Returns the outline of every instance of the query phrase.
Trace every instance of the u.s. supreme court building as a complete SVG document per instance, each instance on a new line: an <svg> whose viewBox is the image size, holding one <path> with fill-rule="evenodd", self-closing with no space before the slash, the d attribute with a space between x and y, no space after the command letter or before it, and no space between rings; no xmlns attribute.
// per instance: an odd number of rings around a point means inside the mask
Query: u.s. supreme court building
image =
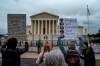
<svg viewBox="0 0 100 66"><path fill-rule="evenodd" d="M52 13L43 12L41 13L40 13L30 16L31 20L31 25L27 25L26 29L27 33L28 40L31 41L36 41L40 39L41 40L44 42L48 41L50 44L52 40L55 41L56 41L59 33L59 23L58 25L59 20L59 16L58 15L50 14ZM86 29L82 26L78 26L79 33L82 35L86 35Z"/></svg>

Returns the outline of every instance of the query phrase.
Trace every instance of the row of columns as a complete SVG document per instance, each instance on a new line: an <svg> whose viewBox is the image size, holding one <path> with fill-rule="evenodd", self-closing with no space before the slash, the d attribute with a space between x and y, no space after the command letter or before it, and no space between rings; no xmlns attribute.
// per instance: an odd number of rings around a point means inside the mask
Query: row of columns
<svg viewBox="0 0 100 66"><path fill-rule="evenodd" d="M32 27L32 32L33 34L43 34L43 28L45 28L45 34L54 34L54 30L56 30L56 34L58 30L58 20L33 20L31 26ZM47 24L49 24L48 27ZM55 28L56 25L56 28ZM48 30L49 27L49 30ZM43 22L43 21L45 21ZM48 23L48 22L50 22ZM45 25L44 24L45 23ZM37 28L39 28L37 29ZM53 30L51 31L51 30ZM48 33L47 33L48 32ZM52 33L51 32L52 32Z"/></svg>

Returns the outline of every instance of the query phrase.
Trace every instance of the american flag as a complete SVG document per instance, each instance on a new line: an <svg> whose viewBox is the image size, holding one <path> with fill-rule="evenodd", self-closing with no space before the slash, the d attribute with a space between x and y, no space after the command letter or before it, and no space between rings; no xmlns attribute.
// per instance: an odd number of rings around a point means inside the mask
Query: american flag
<svg viewBox="0 0 100 66"><path fill-rule="evenodd" d="M89 9L87 4L87 15L90 15Z"/></svg>

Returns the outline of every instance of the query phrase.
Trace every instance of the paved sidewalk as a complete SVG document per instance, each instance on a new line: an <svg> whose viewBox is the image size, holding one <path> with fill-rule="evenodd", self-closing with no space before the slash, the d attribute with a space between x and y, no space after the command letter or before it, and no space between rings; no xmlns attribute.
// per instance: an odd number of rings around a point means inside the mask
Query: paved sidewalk
<svg viewBox="0 0 100 66"><path fill-rule="evenodd" d="M37 58L38 56L38 54L36 53L30 53L28 52L23 54L22 53L21 58ZM100 60L100 54L95 54L95 56L96 60ZM0 56L1 58L1 54L0 52Z"/></svg>
<svg viewBox="0 0 100 66"><path fill-rule="evenodd" d="M37 65L36 62L36 58L21 58L21 66L39 66L41 65ZM100 66L100 61L98 59L96 62L96 66ZM84 66L84 64L83 60L81 60L82 66ZM1 66L2 60L0 57L0 66Z"/></svg>
<svg viewBox="0 0 100 66"><path fill-rule="evenodd" d="M20 57L23 58L37 58L38 56L38 54L36 53L25 53ZM100 60L100 54L95 54L95 56L96 60Z"/></svg>
<svg viewBox="0 0 100 66"><path fill-rule="evenodd" d="M30 52L32 53L28 52L21 55L21 66L40 66L36 64L36 59L38 56L38 54L36 53ZM95 54L96 60L96 66L100 66L100 54ZM83 64L84 64L82 59L81 61L82 65L85 66ZM2 60L0 57L0 66L1 66L1 62ZM58 48L57 50L59 50ZM1 53L0 56L1 57Z"/></svg>
<svg viewBox="0 0 100 66"><path fill-rule="evenodd" d="M37 58L38 56L39 55L35 52L37 52L37 48L35 47L30 47L28 52L25 53L21 55L21 58ZM100 53L97 54L96 52L95 56L96 60L100 60ZM60 50L59 49L59 48L57 46L52 49ZM92 48L100 48L100 46L95 46ZM67 49L66 45L65 47L64 45L65 49ZM1 58L1 54L0 52L0 56ZM78 48L78 47L79 46L75 47Z"/></svg>

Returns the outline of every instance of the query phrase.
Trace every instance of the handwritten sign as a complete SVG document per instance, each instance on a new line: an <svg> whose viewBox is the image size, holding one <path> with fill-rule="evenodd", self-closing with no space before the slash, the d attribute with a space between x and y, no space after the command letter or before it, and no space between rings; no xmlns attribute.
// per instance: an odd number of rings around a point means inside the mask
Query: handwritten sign
<svg viewBox="0 0 100 66"><path fill-rule="evenodd" d="M24 40L26 36L26 14L9 14L7 15L8 21L8 35L16 38L19 40Z"/></svg>
<svg viewBox="0 0 100 66"><path fill-rule="evenodd" d="M63 18L63 20L64 26L63 24L64 28L64 39L67 40L76 40L77 38L78 30L77 26L78 27L77 23L77 19L75 18Z"/></svg>

